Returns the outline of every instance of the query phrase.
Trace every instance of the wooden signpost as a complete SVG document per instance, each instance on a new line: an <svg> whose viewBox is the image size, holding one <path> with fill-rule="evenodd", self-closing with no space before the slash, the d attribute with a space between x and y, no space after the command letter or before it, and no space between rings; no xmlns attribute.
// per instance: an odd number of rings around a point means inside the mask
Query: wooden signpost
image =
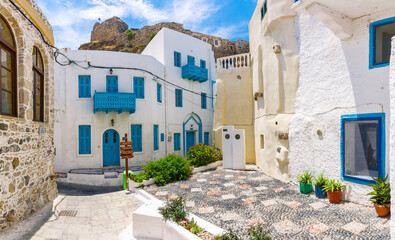
<svg viewBox="0 0 395 240"><path fill-rule="evenodd" d="M134 157L133 154L133 150L132 141L128 141L128 138L126 132L125 135L122 139L124 141L120 142L120 153L121 159L125 159L126 177L126 186L128 190L129 188L129 182L128 163L128 159Z"/></svg>

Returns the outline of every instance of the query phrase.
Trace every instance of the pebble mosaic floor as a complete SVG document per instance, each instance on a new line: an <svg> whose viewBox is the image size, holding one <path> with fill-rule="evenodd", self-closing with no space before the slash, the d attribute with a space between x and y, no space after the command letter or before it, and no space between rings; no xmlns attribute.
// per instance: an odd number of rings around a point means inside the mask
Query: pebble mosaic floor
<svg viewBox="0 0 395 240"><path fill-rule="evenodd" d="M251 225L259 223L263 225L266 231L270 231L272 239L386 239L390 239L390 219L378 217L373 207L369 207L344 201L338 204L330 204L327 199L317 199L312 192L310 195L301 194L297 186L284 183L266 176L260 170L240 171L217 168L216 170L193 174L189 179L172 183L162 187L154 185L147 186L143 189L161 200L173 199L180 195L185 197L187 206L191 212L224 229L231 229L235 231L244 231Z"/></svg>

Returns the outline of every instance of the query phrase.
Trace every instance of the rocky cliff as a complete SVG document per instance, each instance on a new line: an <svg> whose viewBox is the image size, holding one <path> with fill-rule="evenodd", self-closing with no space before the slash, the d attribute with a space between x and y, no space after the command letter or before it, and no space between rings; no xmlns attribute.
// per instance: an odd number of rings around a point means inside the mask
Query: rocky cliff
<svg viewBox="0 0 395 240"><path fill-rule="evenodd" d="M151 26L145 26L140 29L129 29L128 25L118 17L113 17L101 23L96 22L91 33L91 41L80 46L79 50L97 50L118 51L136 53L141 53L149 42L155 35L158 32L164 27L187 34L204 41L212 45L215 58L217 58L249 52L249 42L244 40L232 41L214 36L193 32L187 29L184 29L183 24L171 22L164 22Z"/></svg>

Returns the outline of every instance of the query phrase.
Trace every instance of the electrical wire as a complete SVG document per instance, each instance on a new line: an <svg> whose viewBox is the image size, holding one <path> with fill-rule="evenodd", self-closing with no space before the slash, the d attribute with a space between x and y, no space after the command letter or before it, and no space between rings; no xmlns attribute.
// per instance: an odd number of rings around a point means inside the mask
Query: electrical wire
<svg viewBox="0 0 395 240"><path fill-rule="evenodd" d="M183 100L187 101L197 106L201 107L201 104L196 103L191 100L190 100L183 96L183 98L182 96ZM170 92L174 93L175 95L175 91L173 91L170 89L166 87L164 88L166 89ZM203 110L209 110L213 112L215 111L212 109L206 108L206 109ZM206 102L206 107L207 107L207 103Z"/></svg>
<svg viewBox="0 0 395 240"><path fill-rule="evenodd" d="M30 24L38 31L44 43L49 47L54 49L54 58L55 62L59 64L61 66L68 66L74 64L79 67L85 69L93 68L102 69L113 69L132 70L141 71L149 74L153 76L154 78L159 79L164 82L174 86L187 92L189 92L200 96L201 94L202 93L195 92L168 81L147 70L139 68L127 67L113 66L111 67L107 66L91 65L88 61L88 65L89 66L85 67L78 63L84 62L86 61L80 61L72 60L69 58L56 47L49 43L45 38L42 32L41 31L35 24L12 0L8 1L21 13L23 17L27 19ZM62 62L58 60L59 55L65 58L67 62ZM214 99L214 97L207 94L207 98Z"/></svg>

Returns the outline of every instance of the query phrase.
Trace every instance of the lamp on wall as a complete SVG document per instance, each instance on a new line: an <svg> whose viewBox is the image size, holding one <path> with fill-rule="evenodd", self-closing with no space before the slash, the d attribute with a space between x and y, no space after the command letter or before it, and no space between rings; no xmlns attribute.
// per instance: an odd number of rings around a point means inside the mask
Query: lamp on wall
<svg viewBox="0 0 395 240"><path fill-rule="evenodd" d="M113 73L113 69L111 67L109 71L110 71L110 75L111 74Z"/></svg>
<svg viewBox="0 0 395 240"><path fill-rule="evenodd" d="M111 126L114 126L114 121L115 120L111 119Z"/></svg>

